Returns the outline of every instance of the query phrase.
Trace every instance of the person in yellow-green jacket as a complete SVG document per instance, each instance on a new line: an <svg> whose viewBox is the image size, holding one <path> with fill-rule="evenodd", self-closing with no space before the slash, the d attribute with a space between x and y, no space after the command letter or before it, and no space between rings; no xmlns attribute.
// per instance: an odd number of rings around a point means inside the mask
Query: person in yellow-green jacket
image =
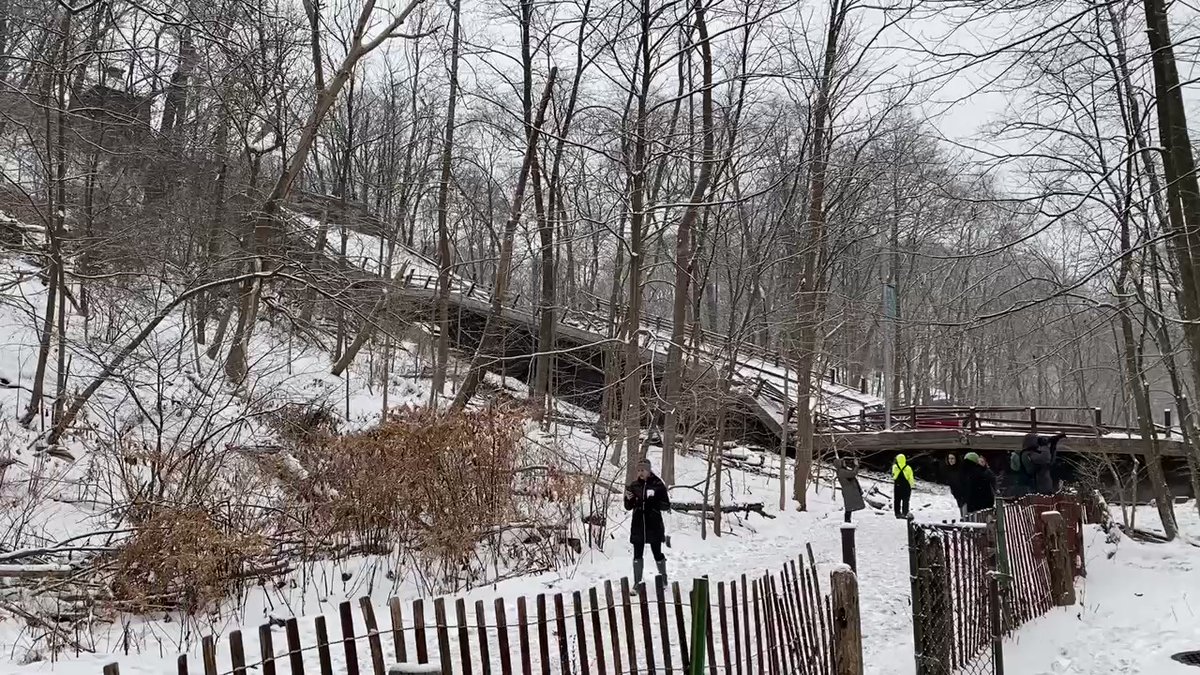
<svg viewBox="0 0 1200 675"><path fill-rule="evenodd" d="M904 454L897 454L892 466L892 474L894 485L894 508L896 518L909 518L911 492L915 481L912 468L908 464Z"/></svg>

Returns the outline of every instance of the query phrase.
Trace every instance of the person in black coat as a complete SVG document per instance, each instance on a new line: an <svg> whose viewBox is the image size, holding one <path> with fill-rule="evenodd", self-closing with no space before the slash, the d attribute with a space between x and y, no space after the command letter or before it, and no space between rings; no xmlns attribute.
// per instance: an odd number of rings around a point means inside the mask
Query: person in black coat
<svg viewBox="0 0 1200 675"><path fill-rule="evenodd" d="M630 530L630 541L634 548L634 557L633 564L635 585L642 585L644 547L649 545L657 567L659 576L658 583L665 585L667 580L666 559L662 551L662 545L665 540L665 528L662 512L671 508L667 487L661 479L653 473L650 460L641 460L637 467L637 479L627 487L624 496L624 506L627 511L632 511L632 520Z"/></svg>
<svg viewBox="0 0 1200 675"><path fill-rule="evenodd" d="M973 451L965 455L960 471L961 490L964 503L963 515L992 508L995 504L995 496L996 478L984 458Z"/></svg>
<svg viewBox="0 0 1200 675"><path fill-rule="evenodd" d="M965 500L963 495L962 480L962 467L956 455L952 453L947 456L944 467L944 478L960 510L961 515L966 515Z"/></svg>
<svg viewBox="0 0 1200 675"><path fill-rule="evenodd" d="M1050 495L1056 493L1056 487L1053 475L1053 470L1057 457L1057 443L1066 437L1066 433L1060 433L1048 438L1031 433L1024 438L1020 458L1022 468L1027 477L1028 483L1034 492L1045 495Z"/></svg>

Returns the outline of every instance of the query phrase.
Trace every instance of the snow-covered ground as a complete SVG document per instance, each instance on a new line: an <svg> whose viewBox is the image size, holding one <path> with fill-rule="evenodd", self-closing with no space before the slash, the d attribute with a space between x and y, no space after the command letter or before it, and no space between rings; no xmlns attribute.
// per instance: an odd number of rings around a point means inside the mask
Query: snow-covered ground
<svg viewBox="0 0 1200 675"><path fill-rule="evenodd" d="M28 267L8 261L0 271L0 375L6 383L0 390L0 458L15 458L0 487L0 561L4 550L50 544L85 535L74 544L103 544L117 519L106 506L119 499L120 486L98 484L96 478L124 458L97 440L118 435L137 444L184 443L201 426L229 445L269 444L273 439L261 413L288 401L313 401L349 413L346 428L363 428L379 420L384 395L371 355L361 356L345 379L330 376L328 354L262 322L254 336L251 378L241 390L230 387L222 377L220 360L209 359L186 340L183 316L170 316L116 378L98 392L85 422L96 430L70 441L75 462L66 463L29 452L34 435L13 422L27 401L35 355L37 315L44 306L44 289ZM1174 673L1187 669L1168 660L1172 652L1200 648L1200 574L1200 522L1192 505L1178 507L1185 540L1164 546L1123 541L1115 548L1090 530L1088 545L1089 578L1081 583L1080 606L1055 612L1022 628L1005 648L1010 672L1025 675L1084 673ZM176 653L187 650L196 660L199 636L244 628L248 653L257 654L256 628L270 618L331 616L341 600L370 596L386 629L385 601L392 596L407 600L431 594L418 574L393 574L395 567L387 557L360 556L310 565L277 583L253 588L212 615L184 620L177 616L99 617L67 636L95 654L45 653L44 630L0 608L0 673L61 673L93 675L116 655L126 675L170 672ZM701 539L696 517L675 513L666 516L674 546L668 551L671 576L682 581L704 574L718 580L777 569L811 545L827 585L829 569L840 561L840 504L827 475L814 488L808 512L778 511L778 482L761 474L733 469L727 472L726 500L763 503L774 519L731 517L726 535ZM906 527L888 512L865 511L856 516L867 673L904 675L913 672ZM469 601L581 589L629 575L628 518L613 499L605 550L588 550L571 564L543 574L520 576L520 570L501 570L502 581L468 592ZM139 304L125 301L94 317L85 337L80 318L73 315L69 350L73 389L78 389L129 338ZM566 462L616 481L621 471L602 461L609 449L584 430L563 425L530 439L555 448ZM403 344L388 383L389 405L425 403L430 385L419 377L423 359L416 344ZM922 485L912 499L917 519L941 522L957 512L944 488ZM678 464L675 500L699 500L687 485L701 484L707 467L698 456L682 456ZM233 485L247 476L239 454L233 452L220 479ZM34 603L21 589L0 587L2 603ZM762 461L768 475L775 474L775 459L741 449L734 452ZM520 383L505 382L519 396ZM573 416L587 418L585 411L567 410Z"/></svg>
<svg viewBox="0 0 1200 675"><path fill-rule="evenodd" d="M1080 605L1055 611L1023 627L1004 646L1009 672L1024 675L1126 673L1186 673L1186 668L1169 660L1170 654L1200 645L1200 583L1196 582L1200 551L1187 541L1155 546L1124 540L1117 546L1105 543L1102 532L1088 529L1088 578L1080 582ZM775 520L754 516L739 522L724 537L701 540L697 519L680 513L666 516L674 546L668 551L671 575L680 581L707 574L715 580L732 579L741 574L778 569L787 560L796 558L811 544L826 584L828 570L840 561L840 505L828 482L818 485L806 513L776 510L777 485L762 475L730 471L730 497L740 502L763 501ZM866 672L879 675L906 675L913 672L906 527L887 512L866 511L858 514L859 569ZM257 654L254 629L271 617L326 615L331 626L336 626L336 604L368 595L380 610L381 625L388 627L385 600L393 594L406 601L422 595L413 582L386 582L377 559L330 564L303 594L294 589L284 597L264 590L243 601L241 613L248 654ZM616 510L605 551L589 550L572 565L552 573L514 578L464 594L469 603L503 597L513 603L517 597L585 589L629 574L626 515ZM118 653L127 637L143 654L119 658L123 674L162 673L171 668L183 629L179 624L147 619L127 622L96 647ZM955 509L949 496L935 488L916 493L912 504L919 520L941 521L953 517ZM41 662L19 667L15 673L95 673L110 657L88 656L59 663ZM704 463L692 456L680 458L680 485L700 479ZM1200 523L1190 505L1180 505L1181 526L1193 542L1200 533ZM237 619L227 619L195 628L192 641L207 630L226 632L239 627ZM584 450L593 441L574 430L562 430L563 439ZM304 644L312 644L311 620L304 620ZM195 645L189 650L195 663L200 653Z"/></svg>
<svg viewBox="0 0 1200 675"><path fill-rule="evenodd" d="M1077 606L1059 609L1023 627L1005 646L1007 672L1023 675L1097 675L1101 674L1190 675L1196 669L1171 660L1172 653L1200 650L1200 518L1193 503L1178 506L1177 513L1183 538L1168 544L1146 544L1126 539L1110 545L1097 527L1086 530L1087 579L1080 581ZM1147 506L1138 518L1143 523L1155 522L1156 514Z"/></svg>

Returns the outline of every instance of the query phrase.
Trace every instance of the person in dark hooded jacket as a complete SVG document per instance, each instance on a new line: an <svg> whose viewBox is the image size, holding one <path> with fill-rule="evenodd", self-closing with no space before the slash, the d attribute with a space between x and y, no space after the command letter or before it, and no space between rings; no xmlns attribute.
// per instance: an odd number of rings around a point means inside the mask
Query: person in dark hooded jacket
<svg viewBox="0 0 1200 675"><path fill-rule="evenodd" d="M951 453L946 458L944 466L944 479L949 488L959 508L962 515L965 515L965 501L963 496L962 473L962 466L955 454Z"/></svg>
<svg viewBox="0 0 1200 675"><path fill-rule="evenodd" d="M838 459L835 464L837 476L842 493L844 509L844 517L846 524L851 522L853 512L865 509L865 503L861 486L858 479L857 470L857 465L854 459Z"/></svg>
<svg viewBox="0 0 1200 675"><path fill-rule="evenodd" d="M1052 437L1039 436L1033 432L1024 437L1020 457L1020 463L1023 471L1026 475L1026 483L1033 492L1046 495L1054 494L1055 490L1053 474L1053 467L1057 457L1057 443L1067 435L1061 432Z"/></svg>
<svg viewBox="0 0 1200 675"><path fill-rule="evenodd" d="M964 502L963 511L964 517L968 514L994 507L995 499L996 478L985 460L975 452L965 454L961 470L961 490Z"/></svg>
<svg viewBox="0 0 1200 675"><path fill-rule="evenodd" d="M635 585L642 585L643 569L643 558L645 545L649 544L658 570L658 583L664 586L667 580L666 558L662 551L662 545L665 541L665 528L662 513L671 508L667 487L661 479L653 473L651 463L643 458L637 465L637 479L627 487L624 496L624 506L627 511L632 511L632 519L630 531L630 541L634 548L634 557L633 564Z"/></svg>

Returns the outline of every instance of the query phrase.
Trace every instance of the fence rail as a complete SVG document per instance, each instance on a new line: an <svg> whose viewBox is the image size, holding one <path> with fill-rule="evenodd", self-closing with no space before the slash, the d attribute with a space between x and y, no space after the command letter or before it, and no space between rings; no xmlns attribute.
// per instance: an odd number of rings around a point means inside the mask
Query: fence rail
<svg viewBox="0 0 1200 675"><path fill-rule="evenodd" d="M891 416L892 430L918 430L959 429L975 433L991 431L1051 434L1060 432L1075 435L1101 436L1110 434L1141 435L1140 427L1108 424L1104 422L1101 408L991 406L985 407L936 406L909 406L892 410ZM856 433L882 430L886 423L885 412L863 410L856 415L824 417L817 419L817 433ZM1154 431L1162 438L1180 437L1182 431L1171 424L1171 411L1164 410L1164 424L1152 424Z"/></svg>
<svg viewBox="0 0 1200 675"><path fill-rule="evenodd" d="M808 559L793 559L776 572L711 583L699 578L688 593L677 583L633 589L626 578L584 590L517 598L515 605L499 598L489 605L480 599L470 608L464 599L417 600L408 605L395 598L390 599L382 626L368 597L360 599L357 613L350 602L341 603L336 619L341 634L332 637L328 618L320 615L310 624L291 618L281 625L265 624L254 633L233 631L222 641L213 636L203 638L200 654L178 656L177 675L245 675L252 670L267 675L387 675L390 663L436 664L442 674L518 673L522 675L606 675L610 673L804 673L808 675L835 675L837 642L846 631L847 608L836 608L834 595L823 589L810 550ZM857 586L854 582L853 623L857 631ZM114 663L105 667L104 675L120 675ZM850 571L837 569L831 574L831 581ZM861 663L861 643L855 658Z"/></svg>

